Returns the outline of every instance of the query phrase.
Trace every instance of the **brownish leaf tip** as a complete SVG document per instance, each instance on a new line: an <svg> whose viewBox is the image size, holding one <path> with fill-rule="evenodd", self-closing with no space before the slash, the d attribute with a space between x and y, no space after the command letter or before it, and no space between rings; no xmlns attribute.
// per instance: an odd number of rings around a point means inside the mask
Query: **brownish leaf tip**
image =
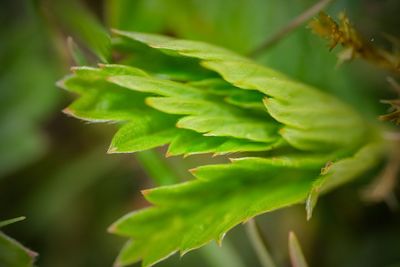
<svg viewBox="0 0 400 267"><path fill-rule="evenodd" d="M118 259L114 262L113 267L120 267L124 266L120 261L119 259Z"/></svg>
<svg viewBox="0 0 400 267"><path fill-rule="evenodd" d="M60 79L62 80L59 80L55 83L57 87L65 90L66 88L65 84L65 80L64 79Z"/></svg>
<svg viewBox="0 0 400 267"><path fill-rule="evenodd" d="M151 191L151 189L143 189L145 190L141 190L141 192L143 196L147 196Z"/></svg>
<svg viewBox="0 0 400 267"><path fill-rule="evenodd" d="M31 257L32 258L36 258L39 254L36 252L29 249L26 249L26 251L30 258Z"/></svg>
<svg viewBox="0 0 400 267"><path fill-rule="evenodd" d="M323 168L321 170L320 174L322 175L326 175L329 171L331 167L333 164L333 163L334 162L331 161L327 162Z"/></svg>
<svg viewBox="0 0 400 267"><path fill-rule="evenodd" d="M73 111L68 107L66 108L65 108L61 111L65 114L71 116L73 115Z"/></svg>
<svg viewBox="0 0 400 267"><path fill-rule="evenodd" d="M113 224L107 228L107 232L110 233L114 233L116 231L116 227L115 224Z"/></svg>
<svg viewBox="0 0 400 267"><path fill-rule="evenodd" d="M70 66L70 70L72 73L76 73L77 69L78 69L80 68L76 66L72 66L71 68Z"/></svg>
<svg viewBox="0 0 400 267"><path fill-rule="evenodd" d="M195 175L198 169L199 168L194 168L187 170L193 175Z"/></svg>

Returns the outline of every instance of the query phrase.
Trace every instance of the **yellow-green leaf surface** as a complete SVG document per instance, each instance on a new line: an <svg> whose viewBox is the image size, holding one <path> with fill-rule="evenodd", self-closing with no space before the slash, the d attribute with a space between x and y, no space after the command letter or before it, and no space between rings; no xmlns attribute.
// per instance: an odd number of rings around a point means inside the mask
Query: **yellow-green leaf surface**
<svg viewBox="0 0 400 267"><path fill-rule="evenodd" d="M226 81L239 88L249 90L255 90L265 94L265 105L270 115L279 122L286 125L282 128L282 136L294 147L304 150L319 150L352 145L356 141L365 137L366 129L362 120L350 107L334 98L316 89L293 80L278 72L259 65L230 51L204 43L184 40L179 40L167 37L149 34L115 31L119 35L132 40L145 43L151 47L173 54L195 58L199 59L201 65L220 74Z"/></svg>
<svg viewBox="0 0 400 267"><path fill-rule="evenodd" d="M121 126L112 141L110 152L134 152L168 144L167 156L209 153L219 155L234 153L230 163L201 166L192 170L194 178L184 183L145 190L144 195L153 206L126 215L110 227L111 232L131 238L123 249L116 262L116 266L124 266L142 260L144 266L151 266L175 252L184 253L214 240L220 243L226 232L236 225L262 213L307 201L307 209L309 218L319 194L349 182L379 162L385 149L376 126L371 126L352 108L334 97L225 49L204 43L150 34L116 31L116 39L114 48L120 55L119 65L102 65L98 68L88 67L75 68L74 73L60 82L61 87L80 95L65 111L70 115L93 122L114 122ZM151 65L150 62L160 62L160 66ZM170 64L170 73L164 68Z"/></svg>

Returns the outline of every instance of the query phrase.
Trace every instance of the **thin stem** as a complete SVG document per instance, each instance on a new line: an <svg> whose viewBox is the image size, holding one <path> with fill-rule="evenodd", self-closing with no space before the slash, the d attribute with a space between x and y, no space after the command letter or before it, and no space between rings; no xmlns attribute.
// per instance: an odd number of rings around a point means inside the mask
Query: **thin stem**
<svg viewBox="0 0 400 267"><path fill-rule="evenodd" d="M135 154L136 158L139 162L142 167L152 180L158 185L167 185L177 183L181 180L179 178L161 157L157 151L153 150L148 150L146 151L142 151Z"/></svg>
<svg viewBox="0 0 400 267"><path fill-rule="evenodd" d="M261 231L254 218L249 220L246 224L246 229L248 236L255 251L258 257L260 262L263 267L276 267L275 263L274 263L270 254L267 248L267 243L261 232Z"/></svg>
<svg viewBox="0 0 400 267"><path fill-rule="evenodd" d="M290 232L289 235L289 250L290 258L292 265L292 267L308 267L308 265L306 261L300 245L296 236L294 233L295 232Z"/></svg>
<svg viewBox="0 0 400 267"><path fill-rule="evenodd" d="M269 37L259 46L248 54L252 57L256 57L259 55L265 50L276 44L278 42L292 31L308 20L329 5L334 0L321 0L302 13L296 17L283 27L277 32L270 37Z"/></svg>

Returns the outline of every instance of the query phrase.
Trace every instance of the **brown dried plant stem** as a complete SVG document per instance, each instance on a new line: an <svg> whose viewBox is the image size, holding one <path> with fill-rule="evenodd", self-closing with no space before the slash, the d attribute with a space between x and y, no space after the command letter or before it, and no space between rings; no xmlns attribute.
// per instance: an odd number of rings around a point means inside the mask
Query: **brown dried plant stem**
<svg viewBox="0 0 400 267"><path fill-rule="evenodd" d="M321 0L302 13L296 17L283 27L277 32L267 39L260 45L255 49L249 53L249 57L256 57L260 55L263 51L269 48L274 45L289 34L292 31L307 21L335 0Z"/></svg>

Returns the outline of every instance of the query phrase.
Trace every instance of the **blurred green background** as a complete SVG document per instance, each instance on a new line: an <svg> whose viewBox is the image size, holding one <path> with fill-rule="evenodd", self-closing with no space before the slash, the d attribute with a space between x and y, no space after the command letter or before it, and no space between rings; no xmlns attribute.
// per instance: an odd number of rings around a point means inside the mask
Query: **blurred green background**
<svg viewBox="0 0 400 267"><path fill-rule="evenodd" d="M69 51L67 37L71 35L88 59L88 65L97 63L96 55L105 50L104 29L115 28L119 29L161 33L179 37L205 41L227 47L243 54L248 54L264 40L316 1L304 0L113 0L95 1L49 0L2 0L0 13L0 220L25 215L27 220L8 227L4 231L40 254L36 265L46 267L111 266L124 240L106 232L107 227L123 214L147 205L138 192L153 185L151 178L133 155L107 155L106 151L114 129L112 125L87 124L63 115L61 111L73 97L55 86L56 81L66 74L74 63ZM400 213L388 208L384 203L368 205L359 199L359 185L365 183L366 179L360 179L357 183L338 190L322 198L311 221L306 223L304 207L300 205L258 217L258 221L268 241L271 252L280 266L288 266L287 237L289 230L295 230L311 266L400 266ZM259 56L256 60L306 82L328 91L351 104L372 120L386 111L386 106L379 104L379 99L394 97L385 80L386 73L363 62L357 61L337 67L335 52L329 52L326 42L313 35L303 24L288 36ZM400 37L400 2L396 0L336 0L327 10L332 16L345 9L356 26L369 39L384 43L381 32ZM260 266L242 226L238 226L228 235L222 248L211 245L180 258L176 255L158 266L188 266L231 267ZM176 167L176 159L168 159L166 163L177 170L183 178L188 176L183 167ZM184 162L189 166L206 159L201 157L193 157ZM371 172L363 178L374 177L377 172ZM95 53L89 52L88 45Z"/></svg>

